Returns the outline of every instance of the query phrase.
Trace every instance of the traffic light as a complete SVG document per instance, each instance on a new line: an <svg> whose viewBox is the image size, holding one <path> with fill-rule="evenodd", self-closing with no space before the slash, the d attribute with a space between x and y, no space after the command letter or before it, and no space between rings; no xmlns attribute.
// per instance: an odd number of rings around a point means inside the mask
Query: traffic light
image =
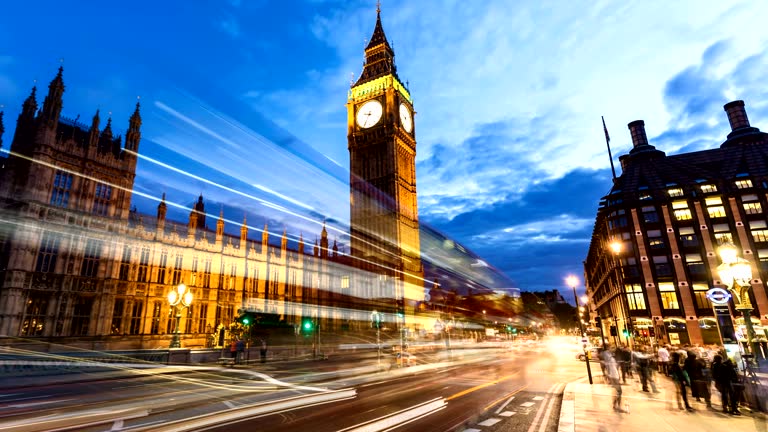
<svg viewBox="0 0 768 432"><path fill-rule="evenodd" d="M595 316L595 323L596 327L600 327L601 325L601 317L597 316L596 318Z"/></svg>
<svg viewBox="0 0 768 432"><path fill-rule="evenodd" d="M376 329L380 329L381 325L381 315L380 313L376 311L372 311L371 316L371 327Z"/></svg>
<svg viewBox="0 0 768 432"><path fill-rule="evenodd" d="M625 338L629 337L629 330L628 332L627 328L623 328L622 331L623 334Z"/></svg>
<svg viewBox="0 0 768 432"><path fill-rule="evenodd" d="M314 322L309 318L303 318L301 328L304 333L312 333L314 330L314 326L315 328Z"/></svg>
<svg viewBox="0 0 768 432"><path fill-rule="evenodd" d="M404 318L405 313L404 306L404 299L397 299L396 302L396 313L399 318Z"/></svg>
<svg viewBox="0 0 768 432"><path fill-rule="evenodd" d="M242 309L238 309L238 315L235 319L235 321L247 327L255 324L256 320L256 314L250 311Z"/></svg>
<svg viewBox="0 0 768 432"><path fill-rule="evenodd" d="M517 328L515 328L513 327L511 331L512 331L513 334L516 334L517 332Z"/></svg>
<svg viewBox="0 0 768 432"><path fill-rule="evenodd" d="M613 336L617 336L617 330L616 326L612 325L611 327L610 325L610 335Z"/></svg>

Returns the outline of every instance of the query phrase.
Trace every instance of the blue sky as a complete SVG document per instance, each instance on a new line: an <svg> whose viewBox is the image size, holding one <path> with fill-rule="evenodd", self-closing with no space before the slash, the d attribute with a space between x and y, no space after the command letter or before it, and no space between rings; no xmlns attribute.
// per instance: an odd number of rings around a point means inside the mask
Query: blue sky
<svg viewBox="0 0 768 432"><path fill-rule="evenodd" d="M417 174L420 220L469 247L525 290L563 289L565 275L581 274L599 199L611 189L611 175L600 117L605 116L615 157L632 147L626 123L643 118L651 143L668 154L719 146L730 129L721 105L742 98L754 127L768 123L768 88L765 84L768 3L749 1L624 2L620 1L424 1L386 0L382 2L382 25L395 50L399 76L408 83L417 113ZM136 190L158 198L164 191L172 203L187 207L203 192L211 214L222 207L233 224L249 213L248 225L261 226L268 217L271 232L301 233L312 242L322 220L328 218L332 237L344 242L343 222L348 219L346 99L351 79L361 73L364 47L375 23L375 1L292 0L276 1L136 1L130 2L48 1L8 3L0 17L0 104L5 104L4 148L8 148L20 106L37 79L39 102L63 57L65 86L64 115L89 123L96 109L112 114L115 130L124 131L138 95L142 97L142 153ZM142 210L152 212L156 202L143 197L135 200ZM185 221L188 210L171 209L171 216ZM193 178L169 171L168 166L197 175Z"/></svg>

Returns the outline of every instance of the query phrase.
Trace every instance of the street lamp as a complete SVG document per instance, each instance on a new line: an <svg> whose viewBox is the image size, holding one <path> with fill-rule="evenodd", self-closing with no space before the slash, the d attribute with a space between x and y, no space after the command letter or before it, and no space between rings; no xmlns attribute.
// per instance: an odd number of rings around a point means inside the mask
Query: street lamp
<svg viewBox="0 0 768 432"><path fill-rule="evenodd" d="M578 298L576 292L576 287L579 283L579 279L575 275L571 275L566 278L566 283L572 288L577 310L580 308ZM587 343L582 343L584 351L584 356L590 385L594 383L593 382L591 372L589 353L587 351ZM579 323L579 327L581 338L585 338L582 321L581 316L578 316Z"/></svg>
<svg viewBox="0 0 768 432"><path fill-rule="evenodd" d="M752 277L752 270L749 261L743 258L738 256L739 250L731 243L725 243L717 249L720 256L722 264L718 266L717 270L721 280L728 288L736 294L734 297L738 302L736 309L742 313L747 331L747 344L755 362L758 351L754 341L755 334L751 318L751 312L753 309L749 295L750 284Z"/></svg>
<svg viewBox="0 0 768 432"><path fill-rule="evenodd" d="M181 313L180 308L189 307L193 300L193 294L184 284L180 284L170 291L167 297L170 304L176 311L175 321L176 319L175 328L171 341L170 348L181 348L180 337L180 323Z"/></svg>

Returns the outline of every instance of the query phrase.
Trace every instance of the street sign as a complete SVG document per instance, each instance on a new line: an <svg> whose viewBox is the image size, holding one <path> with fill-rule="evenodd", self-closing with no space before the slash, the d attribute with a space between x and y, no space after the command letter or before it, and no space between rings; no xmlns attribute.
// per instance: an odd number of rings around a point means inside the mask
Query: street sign
<svg viewBox="0 0 768 432"><path fill-rule="evenodd" d="M706 292L706 296L712 303L720 305L727 304L731 298L731 294L727 290L720 288L712 288Z"/></svg>

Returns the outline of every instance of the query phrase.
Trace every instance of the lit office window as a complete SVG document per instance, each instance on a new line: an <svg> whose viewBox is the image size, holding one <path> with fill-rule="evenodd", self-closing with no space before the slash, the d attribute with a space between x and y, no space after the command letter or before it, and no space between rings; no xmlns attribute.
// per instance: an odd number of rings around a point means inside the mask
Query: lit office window
<svg viewBox="0 0 768 432"><path fill-rule="evenodd" d="M752 233L755 242L768 242L768 229L762 229L758 230L753 230Z"/></svg>
<svg viewBox="0 0 768 432"><path fill-rule="evenodd" d="M646 310L646 305L645 300L642 289L640 284L627 284L625 288L627 292L627 298L630 310Z"/></svg>
<svg viewBox="0 0 768 432"><path fill-rule="evenodd" d="M737 188L742 189L746 188L750 188L753 186L751 180L747 179L743 180L739 180L735 181L735 184Z"/></svg>
<svg viewBox="0 0 768 432"><path fill-rule="evenodd" d="M348 289L350 285L350 280L349 276L342 276L341 281L341 288L344 289Z"/></svg>
<svg viewBox="0 0 768 432"><path fill-rule="evenodd" d="M683 196L683 192L682 188L671 188L667 190L669 196L672 197L678 197Z"/></svg>
<svg viewBox="0 0 768 432"><path fill-rule="evenodd" d="M680 201L674 201L672 204L673 212L675 217L678 221L691 220L693 215L688 207L687 201L682 200Z"/></svg>
<svg viewBox="0 0 768 432"><path fill-rule="evenodd" d="M762 213L762 209L761 204L760 202L745 202L744 204L743 202L743 207L746 214L758 214Z"/></svg>
<svg viewBox="0 0 768 432"><path fill-rule="evenodd" d="M700 187L702 192L705 193L712 193L717 192L717 188L716 185L710 184L702 184Z"/></svg>
<svg viewBox="0 0 768 432"><path fill-rule="evenodd" d="M711 310L712 305L709 299L707 298L706 293L709 289L708 284L704 283L693 283L693 292L696 305L696 308L700 309Z"/></svg>
<svg viewBox="0 0 768 432"><path fill-rule="evenodd" d="M725 223L719 224L714 224L712 228L717 244L733 243L733 237L730 228L729 224Z"/></svg>
<svg viewBox="0 0 768 432"><path fill-rule="evenodd" d="M674 287L674 284L670 282L663 282L659 284L659 291L662 302L663 309L673 310L671 309L679 309L679 304L677 294Z"/></svg>
<svg viewBox="0 0 768 432"><path fill-rule="evenodd" d="M708 197L705 201L707 208L708 213L710 218L714 218L725 217L726 215L724 207L722 204L722 197Z"/></svg>
<svg viewBox="0 0 768 432"><path fill-rule="evenodd" d="M651 196L649 193L641 193L639 196L639 200L651 200L652 197Z"/></svg>
<svg viewBox="0 0 768 432"><path fill-rule="evenodd" d="M679 240L683 247L697 247L699 244L698 238L695 232L693 227L679 227Z"/></svg>

